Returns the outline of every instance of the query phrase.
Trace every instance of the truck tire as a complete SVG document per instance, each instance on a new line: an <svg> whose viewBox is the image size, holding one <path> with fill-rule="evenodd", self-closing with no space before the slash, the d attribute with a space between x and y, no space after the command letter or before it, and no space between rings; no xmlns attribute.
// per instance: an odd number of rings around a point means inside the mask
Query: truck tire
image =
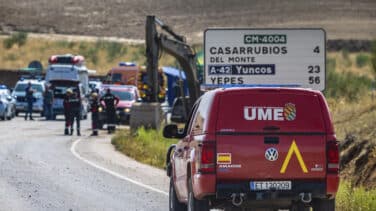
<svg viewBox="0 0 376 211"><path fill-rule="evenodd" d="M209 201L207 200L199 200L194 197L194 195L193 191L191 177L188 182L188 187L189 185L188 192L188 211L209 211Z"/></svg>
<svg viewBox="0 0 376 211"><path fill-rule="evenodd" d="M175 189L173 184L173 180L171 176L170 182L169 193L169 210L172 211L186 211L187 209L187 208L186 204L179 202L179 201L176 195Z"/></svg>
<svg viewBox="0 0 376 211"><path fill-rule="evenodd" d="M313 202L313 211L335 211L335 199L315 199Z"/></svg>

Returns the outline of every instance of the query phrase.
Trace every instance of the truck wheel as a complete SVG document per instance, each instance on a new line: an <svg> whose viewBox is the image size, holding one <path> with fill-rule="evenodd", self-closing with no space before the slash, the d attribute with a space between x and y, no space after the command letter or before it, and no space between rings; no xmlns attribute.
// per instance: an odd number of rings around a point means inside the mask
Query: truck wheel
<svg viewBox="0 0 376 211"><path fill-rule="evenodd" d="M199 200L194 197L192 185L191 179L189 179L188 183L189 187L188 192L188 211L209 211L209 201L207 200Z"/></svg>
<svg viewBox="0 0 376 211"><path fill-rule="evenodd" d="M179 202L178 198L177 198L175 190L173 183L173 181L172 176L170 180L169 195L169 210L172 211L185 211L187 210L187 206L183 203Z"/></svg>
<svg viewBox="0 0 376 211"><path fill-rule="evenodd" d="M334 211L335 209L335 199L315 199L313 202L313 211Z"/></svg>

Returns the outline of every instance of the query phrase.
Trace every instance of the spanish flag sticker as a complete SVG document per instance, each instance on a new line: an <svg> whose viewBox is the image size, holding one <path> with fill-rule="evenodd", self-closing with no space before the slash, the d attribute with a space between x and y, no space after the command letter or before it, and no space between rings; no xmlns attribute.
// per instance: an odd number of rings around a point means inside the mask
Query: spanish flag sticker
<svg viewBox="0 0 376 211"><path fill-rule="evenodd" d="M232 160L231 159L231 153L217 153L217 164L231 164Z"/></svg>

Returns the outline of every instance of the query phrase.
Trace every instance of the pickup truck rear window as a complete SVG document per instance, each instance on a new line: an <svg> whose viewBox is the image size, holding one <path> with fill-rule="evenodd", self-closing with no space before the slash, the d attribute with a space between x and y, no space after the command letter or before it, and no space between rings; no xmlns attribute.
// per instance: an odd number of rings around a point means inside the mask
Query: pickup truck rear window
<svg viewBox="0 0 376 211"><path fill-rule="evenodd" d="M325 133L325 126L322 109L317 94L308 92L307 93L301 92L296 93L279 91L272 92L261 92L253 90L246 90L239 92L229 92L223 93L220 97L220 102L216 130L221 133L245 132L258 133Z"/></svg>

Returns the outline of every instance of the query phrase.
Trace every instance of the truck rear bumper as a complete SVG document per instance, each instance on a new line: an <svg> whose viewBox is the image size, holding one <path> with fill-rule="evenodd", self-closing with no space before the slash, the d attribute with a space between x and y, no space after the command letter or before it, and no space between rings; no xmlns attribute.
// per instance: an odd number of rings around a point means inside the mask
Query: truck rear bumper
<svg viewBox="0 0 376 211"><path fill-rule="evenodd" d="M193 178L193 186L192 184L194 194L197 199L201 199L207 196L214 195L215 195L216 181L216 175L214 174L195 174Z"/></svg>
<svg viewBox="0 0 376 211"><path fill-rule="evenodd" d="M232 199L232 194L239 194L241 193L245 195L243 206L257 206L280 207L287 207L291 205L292 201L298 201L301 199L300 194L302 193L311 194L312 198L327 198L326 189L326 182L322 181L292 181L292 190L278 190L256 191L251 191L250 188L249 182L233 183L222 183L216 185L216 201L228 201L230 204Z"/></svg>
<svg viewBox="0 0 376 211"><path fill-rule="evenodd" d="M339 184L339 175L337 174L328 174L327 177L327 190L326 190L328 195L332 196L330 197L335 197L338 190Z"/></svg>

